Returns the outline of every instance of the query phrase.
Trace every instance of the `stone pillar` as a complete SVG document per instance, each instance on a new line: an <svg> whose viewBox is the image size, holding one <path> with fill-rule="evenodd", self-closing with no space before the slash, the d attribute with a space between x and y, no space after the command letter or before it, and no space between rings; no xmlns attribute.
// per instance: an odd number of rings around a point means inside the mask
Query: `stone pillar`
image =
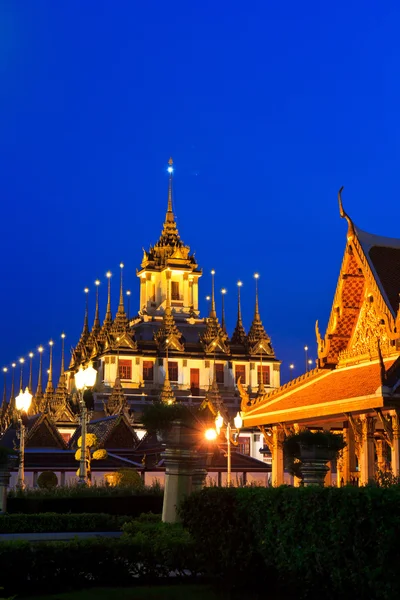
<svg viewBox="0 0 400 600"><path fill-rule="evenodd" d="M192 479L192 492L194 492L202 490L204 486L208 471L205 469L201 468L197 468L193 470Z"/></svg>
<svg viewBox="0 0 400 600"><path fill-rule="evenodd" d="M393 476L398 477L400 476L400 415L399 411L395 410L390 412L390 414L392 421L392 433L391 460L391 464Z"/></svg>
<svg viewBox="0 0 400 600"><path fill-rule="evenodd" d="M355 442L354 433L351 426L348 426L343 429L343 435L346 445L342 452L343 464L342 479L343 477L343 485L348 485L351 481L352 473L356 471L356 465ZM339 488L339 482L338 485Z"/></svg>
<svg viewBox="0 0 400 600"><path fill-rule="evenodd" d="M337 480L337 487L341 487L345 484L344 475L344 458L341 452L339 455L337 458L336 464Z"/></svg>
<svg viewBox="0 0 400 600"><path fill-rule="evenodd" d="M375 480L375 458L374 435L376 419L377 418L366 415L361 416L362 436L360 458L361 459L360 470L360 485L367 485L371 480Z"/></svg>
<svg viewBox="0 0 400 600"><path fill-rule="evenodd" d="M0 514L7 512L7 493L11 475L9 470L0 470Z"/></svg>
<svg viewBox="0 0 400 600"><path fill-rule="evenodd" d="M386 441L382 438L377 438L375 441L375 445L377 460L377 469L382 472L387 472L387 463L386 459L387 453L387 445Z"/></svg>
<svg viewBox="0 0 400 600"><path fill-rule="evenodd" d="M192 439L191 432L178 421L175 421L169 434L165 452L161 455L165 463L165 481L162 520L164 522L176 523L180 520L177 513L177 509L184 498L192 492L192 477L194 468L198 457L196 451L192 449Z"/></svg>
<svg viewBox="0 0 400 600"><path fill-rule="evenodd" d="M283 451L284 431L282 427L278 426L273 426L272 431L272 445L273 443L272 452L272 485L276 487L284 484L284 468Z"/></svg>

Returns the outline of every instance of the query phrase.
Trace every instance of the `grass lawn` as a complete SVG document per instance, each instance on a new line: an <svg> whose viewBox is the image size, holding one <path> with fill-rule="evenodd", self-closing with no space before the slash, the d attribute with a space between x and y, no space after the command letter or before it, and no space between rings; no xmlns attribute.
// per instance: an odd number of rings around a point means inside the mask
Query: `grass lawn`
<svg viewBox="0 0 400 600"><path fill-rule="evenodd" d="M24 600L106 600L114 598L121 600L220 600L220 596L210 587L205 585L173 585L169 586L141 586L130 588L95 588L84 590L57 594L37 596L27 598Z"/></svg>

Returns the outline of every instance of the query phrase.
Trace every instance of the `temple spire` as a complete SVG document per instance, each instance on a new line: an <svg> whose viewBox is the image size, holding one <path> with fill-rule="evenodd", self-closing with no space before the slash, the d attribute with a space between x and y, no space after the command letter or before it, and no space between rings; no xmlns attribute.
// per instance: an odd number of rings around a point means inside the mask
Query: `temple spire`
<svg viewBox="0 0 400 600"><path fill-rule="evenodd" d="M237 282L238 292L238 301L237 320L234 332L231 339L232 343L237 344L244 344L246 337L246 333L243 324L242 320L241 307L241 293L240 295L242 284L241 280Z"/></svg>
<svg viewBox="0 0 400 600"><path fill-rule="evenodd" d="M105 320L103 324L110 323L112 322L111 303L111 280L112 274L109 270L106 274L106 276L108 280L108 287L107 306Z"/></svg>
<svg viewBox="0 0 400 600"><path fill-rule="evenodd" d="M169 344L169 340L167 337L166 342L166 368L164 381L160 396L160 401L166 404L171 404L175 403L176 399L173 391L171 385L169 377L168 351Z"/></svg>
<svg viewBox="0 0 400 600"><path fill-rule="evenodd" d="M211 304L209 317L212 318L216 318L215 297L215 279L214 281L215 275L215 270L211 270L212 282L212 287Z"/></svg>
<svg viewBox="0 0 400 600"><path fill-rule="evenodd" d="M3 394L2 403L2 407L3 413L7 402L7 371L8 371L7 367L4 367L3 369L4 379Z"/></svg>
<svg viewBox="0 0 400 600"><path fill-rule="evenodd" d="M49 387L49 383L52 387L53 380L52 382L53 376L53 347L54 343L52 339L49 342L50 349L49 358L49 371L47 387Z"/></svg>
<svg viewBox="0 0 400 600"><path fill-rule="evenodd" d="M29 355L30 362L29 367L29 377L28 388L31 393L32 393L33 386L32 385L32 376L33 356L34 356L33 352L30 352Z"/></svg>
<svg viewBox="0 0 400 600"><path fill-rule="evenodd" d="M82 337L83 335L87 336L89 332L88 319L88 301L89 289L86 287L84 290L86 296L85 305L85 309L84 324L82 333Z"/></svg>
<svg viewBox="0 0 400 600"><path fill-rule="evenodd" d="M274 356L274 352L271 343L270 339L265 330L260 317L259 307L258 286L259 273L254 274L256 291L255 310L254 317L247 337L247 341L249 345L251 354L255 354L263 351L270 356Z"/></svg>
<svg viewBox="0 0 400 600"><path fill-rule="evenodd" d="M62 377L64 376L65 368L65 340L66 334L63 332L61 335L62 343L61 360L61 364L60 377Z"/></svg>
<svg viewBox="0 0 400 600"><path fill-rule="evenodd" d="M25 360L24 358L20 358L19 360L20 366L20 383L19 387L20 391L23 391L23 368Z"/></svg>
<svg viewBox="0 0 400 600"><path fill-rule="evenodd" d="M38 381L37 385L36 398L38 395L42 395L43 392L42 387L42 358L43 348L41 345L38 349L39 355L39 362Z"/></svg>
<svg viewBox="0 0 400 600"><path fill-rule="evenodd" d="M173 170L173 161L172 157L171 157L168 162L169 183L168 192L168 203L166 217L166 222L174 222L174 217L172 203L172 192Z"/></svg>
<svg viewBox="0 0 400 600"><path fill-rule="evenodd" d="M100 328L99 307L99 288L100 282L98 279L95 281L96 289L96 297L95 316L93 326L93 330L97 330L97 332Z"/></svg>
<svg viewBox="0 0 400 600"><path fill-rule="evenodd" d="M123 271L124 265L121 261L120 266L120 294L119 301L118 312L126 314L125 313L124 303L123 284Z"/></svg>
<svg viewBox="0 0 400 600"><path fill-rule="evenodd" d="M14 407L15 399L15 371L16 363L12 363L12 378L11 389L10 402Z"/></svg>
<svg viewBox="0 0 400 600"><path fill-rule="evenodd" d="M221 313L221 324L222 330L226 333L225 314L225 296L227 292L228 291L224 288L222 288L221 291L222 315Z"/></svg>

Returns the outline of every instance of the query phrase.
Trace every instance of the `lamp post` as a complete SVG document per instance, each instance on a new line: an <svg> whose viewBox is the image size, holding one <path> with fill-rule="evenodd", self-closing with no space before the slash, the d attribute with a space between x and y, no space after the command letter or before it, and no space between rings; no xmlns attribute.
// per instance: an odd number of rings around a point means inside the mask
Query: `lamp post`
<svg viewBox="0 0 400 600"><path fill-rule="evenodd" d="M79 393L79 402L81 409L80 422L81 420L81 451L78 483L85 486L87 482L86 444L87 424L87 408L84 399L84 390L93 387L96 381L97 372L93 367L91 362L85 370L81 365L78 371L75 375L75 386Z"/></svg>
<svg viewBox="0 0 400 600"><path fill-rule="evenodd" d="M229 487L231 484L231 434L238 434L243 424L242 418L239 412L237 414L233 419L234 423L234 427L233 428L228 417L226 420L222 416L219 411L215 419L215 433L213 429L208 429L205 434L206 439L210 441L214 440L221 431L224 426L225 428L225 435L227 442L227 486Z"/></svg>
<svg viewBox="0 0 400 600"><path fill-rule="evenodd" d="M25 427L22 421L22 412L28 412L33 397L27 386L24 393L21 388L19 395L15 399L16 405L16 409L18 412L18 422L19 426L18 437L20 441L19 448L19 465L18 472L17 487L21 490L25 488L24 473L24 463L25 441Z"/></svg>

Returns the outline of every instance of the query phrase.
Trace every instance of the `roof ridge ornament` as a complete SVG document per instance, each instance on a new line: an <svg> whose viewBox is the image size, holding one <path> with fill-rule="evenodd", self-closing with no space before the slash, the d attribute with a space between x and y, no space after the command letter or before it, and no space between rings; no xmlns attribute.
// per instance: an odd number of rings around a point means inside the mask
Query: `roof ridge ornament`
<svg viewBox="0 0 400 600"><path fill-rule="evenodd" d="M355 230L354 225L352 220L349 216L344 209L343 205L342 196L342 192L344 188L344 186L343 186L339 189L338 194L338 198L340 217L346 219L346 220L348 224L348 232L347 236L348 240L351 240L355 234Z"/></svg>

